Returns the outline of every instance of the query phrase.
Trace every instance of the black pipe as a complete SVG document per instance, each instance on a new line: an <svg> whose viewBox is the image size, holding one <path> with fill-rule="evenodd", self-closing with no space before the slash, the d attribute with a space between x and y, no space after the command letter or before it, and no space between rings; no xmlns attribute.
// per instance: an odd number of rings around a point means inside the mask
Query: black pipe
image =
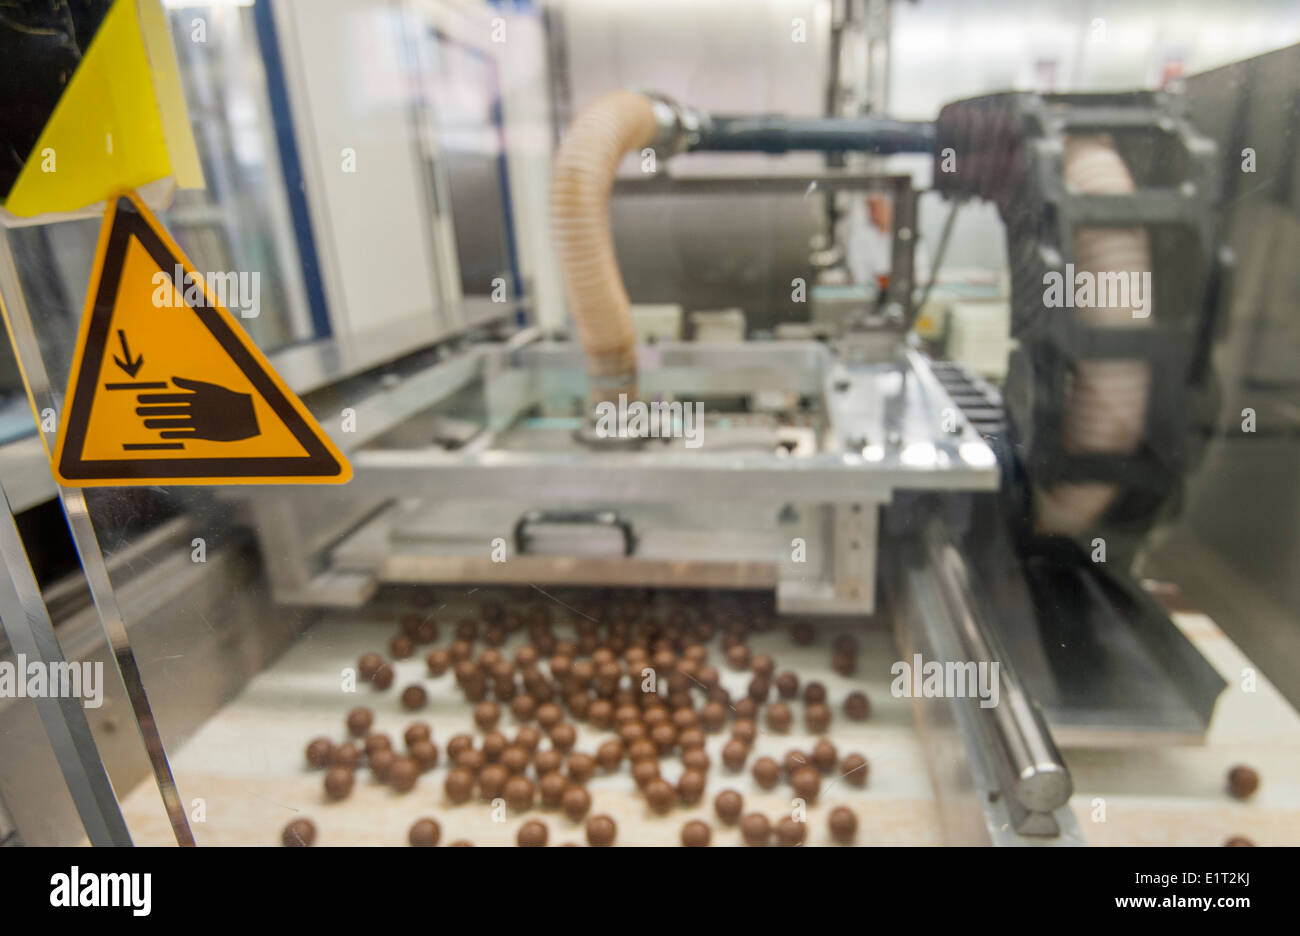
<svg viewBox="0 0 1300 936"><path fill-rule="evenodd" d="M795 151L846 152L867 152L884 155L903 152L932 153L936 131L932 123L903 121L871 117L829 118L825 117L746 116L712 116L700 129L698 142L688 148L692 151L738 151L776 153Z"/></svg>

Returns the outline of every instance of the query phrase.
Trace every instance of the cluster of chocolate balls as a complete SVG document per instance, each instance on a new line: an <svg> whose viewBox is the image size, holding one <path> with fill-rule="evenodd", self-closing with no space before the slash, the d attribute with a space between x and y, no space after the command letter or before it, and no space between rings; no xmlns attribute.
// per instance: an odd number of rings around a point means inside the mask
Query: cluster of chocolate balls
<svg viewBox="0 0 1300 936"><path fill-rule="evenodd" d="M679 601L661 618L645 614L645 595L616 603L594 604L573 611L571 640L554 634L550 607L539 603L515 612L492 600L481 605L480 620L460 619L448 646L431 649L424 658L430 678L452 673L457 688L473 708L474 733L456 734L444 745L449 766L442 788L450 804L502 799L511 810L556 809L574 823L585 821L589 845L613 845L618 829L610 816L593 815L588 781L599 772L619 772L625 762L650 811L660 815L701 803L712 764L705 747L706 736L731 728L721 752L722 768L735 773L745 768L761 723L769 733L786 734L795 722L791 702L802 698L803 723L812 735L827 732L833 716L824 684L802 681L791 669L779 672L771 655L750 653L748 634L775 626L763 608L745 603L720 616ZM405 753L397 753L388 735L372 731L373 713L357 707L345 719L351 739L337 745L318 737L307 748L308 763L325 770L324 787L329 799L347 798L363 756L374 778L401 793L414 788L420 775L438 764L439 753L426 723L415 721L404 731ZM766 756L755 759L750 771L761 789L772 789L784 780L807 804L815 803L827 774L859 787L867 783L868 763L859 753L840 757L832 741L822 737L809 751L789 750L781 764ZM717 796L714 809L723 824L738 824L746 844L802 845L806 823L787 816L774 824L760 813L744 814L740 794L728 789ZM422 614L406 615L388 649L395 660L412 657L419 645L435 643L447 625ZM753 673L744 695L735 699L722 684L707 647L719 634L727 668ZM379 690L391 688L394 668L380 656L370 652L357 661L358 676ZM857 817L841 806L830 813L829 828L834 841L848 843L856 837ZM844 634L832 646L832 668L847 673L856 669L857 640ZM518 845L545 845L549 836L545 823L531 819L518 829ZM410 829L411 844L436 844L441 834L436 820L425 818ZM871 713L867 695L855 691L842 701L846 718L863 721ZM683 845L708 845L712 837L707 822L686 822L681 835ZM580 724L609 735L592 754L575 750ZM425 688L416 683L401 692L402 706L415 713L428 703ZM674 785L661 774L662 761L678 757L683 767ZM814 630L803 622L790 630L796 645L814 641ZM525 632L527 641L509 656L501 649L512 633ZM516 727L511 737L500 728L507 710Z"/></svg>

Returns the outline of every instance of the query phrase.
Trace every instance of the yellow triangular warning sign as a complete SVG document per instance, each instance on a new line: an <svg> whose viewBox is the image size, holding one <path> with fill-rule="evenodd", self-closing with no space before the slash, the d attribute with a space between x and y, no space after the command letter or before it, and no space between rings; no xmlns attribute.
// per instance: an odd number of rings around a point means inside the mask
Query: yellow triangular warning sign
<svg viewBox="0 0 1300 936"><path fill-rule="evenodd" d="M351 478L351 466L213 293L224 288L240 289L237 274L207 280L196 272L150 211L133 195L112 200L104 219L65 400L53 469L60 483L74 487L151 484L342 483Z"/></svg>

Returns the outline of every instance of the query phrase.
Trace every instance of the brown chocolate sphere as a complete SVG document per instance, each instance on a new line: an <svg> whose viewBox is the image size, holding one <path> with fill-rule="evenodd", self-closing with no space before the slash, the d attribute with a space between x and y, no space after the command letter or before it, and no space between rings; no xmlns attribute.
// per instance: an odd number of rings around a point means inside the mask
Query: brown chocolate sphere
<svg viewBox="0 0 1300 936"><path fill-rule="evenodd" d="M395 679L395 670L390 664L384 663L375 673L370 681L372 685L376 690L383 691L391 687Z"/></svg>
<svg viewBox="0 0 1300 936"><path fill-rule="evenodd" d="M620 740L612 739L601 743L597 750L596 758L602 769L609 771L617 770L621 764L625 748Z"/></svg>
<svg viewBox="0 0 1300 936"><path fill-rule="evenodd" d="M470 771L463 768L454 768L448 772L444 782L444 790L448 799L452 802L458 804L467 802L473 794L474 776Z"/></svg>
<svg viewBox="0 0 1300 936"><path fill-rule="evenodd" d="M369 732L374 720L373 712L369 709L364 707L356 707L349 711L346 718L347 731L354 737L361 738Z"/></svg>
<svg viewBox="0 0 1300 936"><path fill-rule="evenodd" d="M538 788L542 805L549 808L556 808L561 805L564 794L570 786L569 781L556 770L543 775L538 782Z"/></svg>
<svg viewBox="0 0 1300 936"><path fill-rule="evenodd" d="M746 718L740 718L733 724L732 733L732 737L742 741L747 744L752 744L757 735L757 728L752 719Z"/></svg>
<svg viewBox="0 0 1300 936"><path fill-rule="evenodd" d="M422 617L416 614L408 614L402 616L399 623L402 633L414 640L415 640L418 632Z"/></svg>
<svg viewBox="0 0 1300 936"><path fill-rule="evenodd" d="M719 671L714 666L700 666L697 672L696 677L698 683L707 689L712 689L718 687L720 679Z"/></svg>
<svg viewBox="0 0 1300 936"><path fill-rule="evenodd" d="M767 654L758 654L753 657L751 661L750 667L756 676L770 679L774 672L775 664L773 658Z"/></svg>
<svg viewBox="0 0 1300 936"><path fill-rule="evenodd" d="M827 692L825 687L821 682L813 681L806 684L803 691L803 700L805 704L824 703L827 697Z"/></svg>
<svg viewBox="0 0 1300 936"><path fill-rule="evenodd" d="M487 763L498 763L505 750L509 747L509 743L505 735L499 731L494 730L484 734L481 747Z"/></svg>
<svg viewBox="0 0 1300 936"><path fill-rule="evenodd" d="M851 844L856 838L858 823L856 815L846 807L840 806L832 810L828 818L828 825L831 836L838 843L842 845Z"/></svg>
<svg viewBox="0 0 1300 936"><path fill-rule="evenodd" d="M747 697L760 705L766 702L771 692L771 683L770 678L763 676L755 676L748 685L747 690Z"/></svg>
<svg viewBox="0 0 1300 936"><path fill-rule="evenodd" d="M555 749L565 753L571 751L576 742L577 735L575 726L569 723L561 723L554 726L550 732L550 740Z"/></svg>
<svg viewBox="0 0 1300 936"><path fill-rule="evenodd" d="M649 782L660 777L660 769L657 761L650 759L633 761L632 776L638 787L644 789Z"/></svg>
<svg viewBox="0 0 1300 936"><path fill-rule="evenodd" d="M787 777L800 767L811 764L811 757L806 753L793 748L785 754L783 761L783 769Z"/></svg>
<svg viewBox="0 0 1300 936"><path fill-rule="evenodd" d="M392 744L391 740L387 734L379 732L373 732L366 736L363 747L366 754L369 757L382 750L392 750Z"/></svg>
<svg viewBox="0 0 1300 936"><path fill-rule="evenodd" d="M474 746L474 740L470 735L461 733L453 736L446 744L446 750L449 760L454 763L463 751L472 749Z"/></svg>
<svg viewBox="0 0 1300 936"><path fill-rule="evenodd" d="M858 787L864 787L868 781L869 767L868 761L862 755L854 753L844 757L840 764L839 769L841 776L847 784Z"/></svg>
<svg viewBox="0 0 1300 936"><path fill-rule="evenodd" d="M703 797L707 783L706 776L702 771L688 769L683 771L678 781L677 790L678 797L684 805L696 805Z"/></svg>
<svg viewBox="0 0 1300 936"><path fill-rule="evenodd" d="M607 729L613 724L614 706L606 699L597 699L591 702L588 712L588 720L593 727L600 729Z"/></svg>
<svg viewBox="0 0 1300 936"><path fill-rule="evenodd" d="M767 845L771 837L771 825L767 817L760 813L749 813L740 820L740 826L743 840L747 846L758 846Z"/></svg>
<svg viewBox="0 0 1300 936"><path fill-rule="evenodd" d="M372 776L380 782L386 782L391 767L397 756L390 748L377 751L368 758L368 762Z"/></svg>
<svg viewBox="0 0 1300 936"><path fill-rule="evenodd" d="M332 763L336 766L354 768L359 765L361 758L361 750L354 742L346 742L334 748Z"/></svg>
<svg viewBox="0 0 1300 936"><path fill-rule="evenodd" d="M870 704L867 695L860 691L856 691L846 696L843 707L845 714L850 720L860 721L867 719L870 713Z"/></svg>
<svg viewBox="0 0 1300 936"><path fill-rule="evenodd" d="M401 704L407 709L413 711L421 709L427 704L427 694L424 688L418 685L411 685L403 690L400 697Z"/></svg>
<svg viewBox="0 0 1300 936"><path fill-rule="evenodd" d="M522 774L526 769L531 758L528 750L516 743L508 747L502 752L499 763L509 774L514 775Z"/></svg>
<svg viewBox="0 0 1300 936"><path fill-rule="evenodd" d="M776 833L779 845L787 847L797 846L803 844L806 834L806 823L787 816L778 823Z"/></svg>
<svg viewBox="0 0 1300 936"><path fill-rule="evenodd" d="M306 759L311 766L317 768L323 768L329 766L332 761L334 750L334 746L330 740L321 736L312 740L308 745L305 752Z"/></svg>
<svg viewBox="0 0 1300 936"><path fill-rule="evenodd" d="M764 756L756 759L751 769L753 778L760 788L767 790L772 789L779 783L781 776L781 768L773 758Z"/></svg>
<svg viewBox="0 0 1300 936"><path fill-rule="evenodd" d="M524 645L515 652L514 659L515 664L521 668L532 666L536 665L540 657L536 647L528 645Z"/></svg>
<svg viewBox="0 0 1300 936"><path fill-rule="evenodd" d="M283 829L281 839L282 845L289 847L311 846L315 843L317 834L316 826L311 820L304 818L298 818L289 822Z"/></svg>
<svg viewBox="0 0 1300 936"><path fill-rule="evenodd" d="M500 718L500 708L496 703L484 701L475 706L474 713L475 724L483 731L488 731L495 728Z"/></svg>
<svg viewBox="0 0 1300 936"><path fill-rule="evenodd" d="M721 756L724 766L729 770L734 772L742 769L749 755L749 745L740 739L733 738L724 745Z"/></svg>
<svg viewBox="0 0 1300 936"><path fill-rule="evenodd" d="M706 774L711 765L711 760L707 752L702 746L698 748L691 748L683 751L681 759L684 767L689 770L694 770Z"/></svg>
<svg viewBox="0 0 1300 936"><path fill-rule="evenodd" d="M793 671L784 671L775 678L775 686L781 699L792 699L797 696L799 687L799 678Z"/></svg>
<svg viewBox="0 0 1300 936"><path fill-rule="evenodd" d="M326 772L324 780L324 788L327 795L330 799L337 800L345 799L353 789L354 783L354 774L351 769L341 766L333 766Z"/></svg>
<svg viewBox="0 0 1300 936"><path fill-rule="evenodd" d="M715 797L714 804L715 811L718 817L724 824L731 825L738 820L743 810L744 803L741 794L733 790L724 790Z"/></svg>
<svg viewBox="0 0 1300 936"><path fill-rule="evenodd" d="M563 710L557 705L553 703L547 703L539 706L536 711L536 719L539 725L543 730L548 732L563 721Z"/></svg>
<svg viewBox="0 0 1300 936"><path fill-rule="evenodd" d="M359 659L357 671L362 680L367 681L372 679L375 673L384 663L383 658L374 652L365 654Z"/></svg>
<svg viewBox="0 0 1300 936"><path fill-rule="evenodd" d="M829 772L835 769L838 761L838 753L836 747L829 739L823 738L816 742L811 753L811 760L814 767L823 772Z"/></svg>
<svg viewBox="0 0 1300 936"><path fill-rule="evenodd" d="M535 699L531 695L522 694L513 696L510 705L512 714L516 720L522 723L526 723L534 719L538 707Z"/></svg>
<svg viewBox="0 0 1300 936"><path fill-rule="evenodd" d="M766 708L766 723L769 730L778 733L785 733L789 731L793 720L793 716L789 705L784 702L774 702Z"/></svg>
<svg viewBox="0 0 1300 936"><path fill-rule="evenodd" d="M425 656L425 660L428 674L432 677L440 677L444 675L451 666L451 658L449 652L443 649L435 649Z"/></svg>
<svg viewBox="0 0 1300 936"><path fill-rule="evenodd" d="M827 730L831 722L831 710L825 703L815 703L805 706L804 717L806 727L810 733L821 734Z"/></svg>
<svg viewBox="0 0 1300 936"><path fill-rule="evenodd" d="M671 810L677 799L676 790L664 779L657 777L650 780L645 784L644 793L648 804L651 810L659 814L664 814Z"/></svg>
<svg viewBox="0 0 1300 936"><path fill-rule="evenodd" d="M457 757L455 761L455 765L469 770L476 774L486 766L486 758L482 751L470 748L462 751Z"/></svg>
<svg viewBox="0 0 1300 936"><path fill-rule="evenodd" d="M745 697L736 701L732 707L732 713L734 718L739 719L752 720L756 717L758 709L758 703L749 697Z"/></svg>
<svg viewBox="0 0 1300 936"><path fill-rule="evenodd" d="M432 731L430 727L427 723L420 721L416 721L407 726L403 735L403 740L408 747L418 741L428 741L432 740Z"/></svg>
<svg viewBox="0 0 1300 936"><path fill-rule="evenodd" d="M530 725L525 725L517 731L515 739L515 745L522 747L530 753L530 754L536 750L541 740L541 731L534 726Z"/></svg>
<svg viewBox="0 0 1300 936"><path fill-rule="evenodd" d="M525 811L532 808L536 794L535 786L530 780L522 776L512 776L504 784L503 794L509 808L516 811Z"/></svg>
<svg viewBox="0 0 1300 936"><path fill-rule="evenodd" d="M397 757L390 768L388 774L388 785L397 792L402 793L410 791L416 784L420 772L418 763L411 757Z"/></svg>
<svg viewBox="0 0 1300 936"><path fill-rule="evenodd" d="M566 700L566 705L572 717L580 721L585 721L588 717L588 715L592 701L586 690L570 694Z"/></svg>
<svg viewBox="0 0 1300 936"><path fill-rule="evenodd" d="M415 645L412 639L402 634L399 634L392 638L389 644L389 649L391 656L395 659L405 659L410 657L414 653Z"/></svg>
<svg viewBox="0 0 1300 936"><path fill-rule="evenodd" d="M1242 836L1233 836L1224 842L1224 847L1255 847L1255 843L1249 838Z"/></svg>
<svg viewBox="0 0 1300 936"><path fill-rule="evenodd" d="M595 773L597 762L592 755L581 752L574 752L569 756L567 764L569 779L576 784L586 784Z"/></svg>
<svg viewBox="0 0 1300 936"><path fill-rule="evenodd" d="M517 845L523 847L537 847L546 846L548 839L548 830L545 824L537 820L529 820L522 825L517 834Z"/></svg>
<svg viewBox="0 0 1300 936"><path fill-rule="evenodd" d="M815 767L809 765L800 767L793 771L790 776L790 784L796 796L800 797L810 804L815 802L821 787L821 776Z"/></svg>
<svg viewBox="0 0 1300 936"><path fill-rule="evenodd" d="M415 760L421 771L427 771L432 769L438 764L439 756L437 747L430 741L420 740L409 746L408 751L411 758Z"/></svg>
<svg viewBox="0 0 1300 936"><path fill-rule="evenodd" d="M856 665L857 659L855 655L836 650L832 655L830 664L832 671L842 676L851 676L856 670Z"/></svg>
<svg viewBox="0 0 1300 936"><path fill-rule="evenodd" d="M482 800L489 802L503 795L507 784L511 777L510 773L500 764L485 766L478 774L479 795Z"/></svg>
<svg viewBox="0 0 1300 936"><path fill-rule="evenodd" d="M537 752L533 759L533 766L538 776L560 771L563 764L563 755L557 750L552 748Z"/></svg>
<svg viewBox="0 0 1300 936"><path fill-rule="evenodd" d="M750 667L751 659L749 648L744 643L736 643L727 650L726 656L728 664L732 669L743 671Z"/></svg>
<svg viewBox="0 0 1300 936"><path fill-rule="evenodd" d="M462 639L457 639L450 644L447 650L452 665L459 667L460 663L469 661L473 651L470 642Z"/></svg>
<svg viewBox="0 0 1300 936"><path fill-rule="evenodd" d="M684 824L681 834L682 845L688 847L700 847L709 846L711 839L711 829L707 824L699 820L691 820Z"/></svg>
<svg viewBox="0 0 1300 936"><path fill-rule="evenodd" d="M572 785L564 792L561 802L561 807L565 815L573 822L579 822L586 816L592 806L592 799L590 793L582 786Z"/></svg>
<svg viewBox="0 0 1300 936"><path fill-rule="evenodd" d="M661 754L668 754L676 747L677 739L677 730L672 724L665 722L654 727L651 732L651 740Z"/></svg>
<svg viewBox="0 0 1300 936"><path fill-rule="evenodd" d="M416 821L411 827L408 834L408 840L411 846L424 847L437 846L441 836L441 828L438 822L431 818L423 818Z"/></svg>
<svg viewBox="0 0 1300 936"><path fill-rule="evenodd" d="M1233 797L1240 799L1248 798L1255 793L1261 782L1258 774L1253 768L1243 765L1236 765L1228 772L1228 790Z"/></svg>
<svg viewBox="0 0 1300 936"><path fill-rule="evenodd" d="M594 815L587 821L586 834L588 844L592 846L611 846L616 839L617 827L613 819L607 815Z"/></svg>
<svg viewBox="0 0 1300 936"><path fill-rule="evenodd" d="M726 706L719 702L711 701L704 706L701 712L701 722L708 731L715 732L721 729L726 724L728 713Z"/></svg>
<svg viewBox="0 0 1300 936"><path fill-rule="evenodd" d="M684 752L694 749L701 749L705 747L706 738L703 732L697 728L690 728L680 732L678 739L678 744Z"/></svg>

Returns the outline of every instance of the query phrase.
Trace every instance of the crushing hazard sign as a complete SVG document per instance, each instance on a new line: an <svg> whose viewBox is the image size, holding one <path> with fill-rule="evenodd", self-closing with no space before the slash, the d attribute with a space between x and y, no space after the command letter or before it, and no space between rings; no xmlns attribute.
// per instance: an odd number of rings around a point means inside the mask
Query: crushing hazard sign
<svg viewBox="0 0 1300 936"><path fill-rule="evenodd" d="M340 483L351 479L350 465L225 308L215 301L203 280L145 206L133 194L110 202L104 219L65 401L53 470L60 483L72 487L151 484Z"/></svg>

